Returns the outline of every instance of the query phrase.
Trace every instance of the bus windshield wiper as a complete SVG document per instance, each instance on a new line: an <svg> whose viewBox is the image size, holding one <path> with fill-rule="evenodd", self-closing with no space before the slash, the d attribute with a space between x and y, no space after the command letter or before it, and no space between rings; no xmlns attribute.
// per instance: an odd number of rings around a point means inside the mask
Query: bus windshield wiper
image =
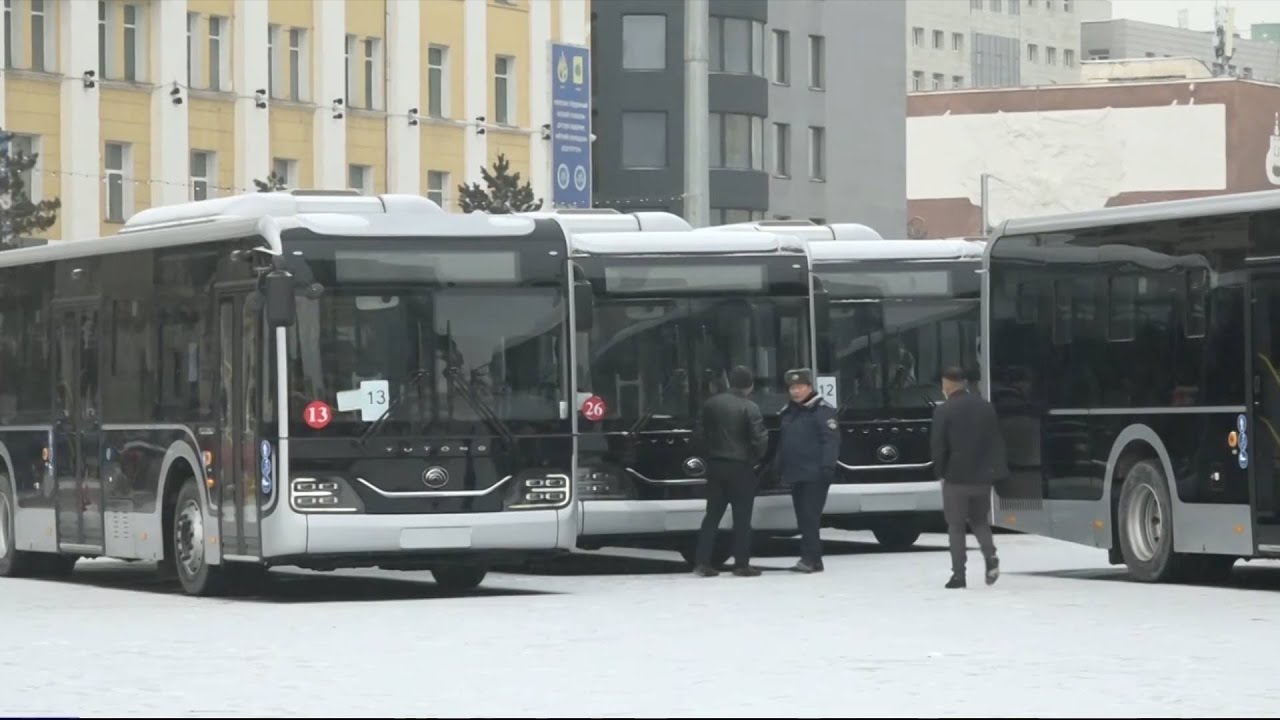
<svg viewBox="0 0 1280 720"><path fill-rule="evenodd" d="M462 378L461 369L457 367L450 367L445 370L446 376L460 394L494 432L499 434L512 450L517 448L515 436L488 403L476 395L473 385Z"/></svg>
<svg viewBox="0 0 1280 720"><path fill-rule="evenodd" d="M416 386L420 379L429 373L429 369L419 368L409 375L401 387L400 393L388 405L384 411L358 438L358 442L363 445L381 430L394 411L408 395L408 389Z"/></svg>
<svg viewBox="0 0 1280 720"><path fill-rule="evenodd" d="M626 433L630 436L634 436L654 418L659 414L657 410L651 410L640 417L637 421ZM677 378L686 374L686 371L682 369L675 369L672 373L658 390L658 397L660 401L671 388Z"/></svg>

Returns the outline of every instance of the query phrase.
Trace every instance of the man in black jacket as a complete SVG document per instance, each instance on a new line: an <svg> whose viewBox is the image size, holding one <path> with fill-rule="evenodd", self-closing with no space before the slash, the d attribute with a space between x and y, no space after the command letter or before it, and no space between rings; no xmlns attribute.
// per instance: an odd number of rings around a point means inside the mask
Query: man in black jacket
<svg viewBox="0 0 1280 720"><path fill-rule="evenodd" d="M782 413L780 435L776 462L778 473L784 484L791 485L793 504L801 537L801 557L792 570L803 574L824 571L820 533L823 513L830 485L836 477L839 454L839 432L835 409L821 399L814 389L813 373L807 369L793 369L784 374L791 400Z"/></svg>
<svg viewBox="0 0 1280 720"><path fill-rule="evenodd" d="M750 566L751 522L757 482L754 466L767 454L768 438L761 412L756 404L748 398L754 384L753 372L738 365L729 374L730 391L712 396L702 407L699 420L695 427L694 445L702 451L707 461L707 504L696 551L695 573L706 578L719 573L711 564L713 545L726 507L732 505L734 543L735 575L749 577L761 575L760 571Z"/></svg>
<svg viewBox="0 0 1280 720"><path fill-rule="evenodd" d="M947 522L953 575L945 586L950 589L964 588L966 584L966 522L976 536L985 559L987 585L997 582L999 570L990 521L992 484L1008 475L1004 444L994 409L990 403L968 389L964 372L958 366L945 369L942 378L942 388L947 400L934 408L931 438L931 457L935 475L942 483L944 514Z"/></svg>

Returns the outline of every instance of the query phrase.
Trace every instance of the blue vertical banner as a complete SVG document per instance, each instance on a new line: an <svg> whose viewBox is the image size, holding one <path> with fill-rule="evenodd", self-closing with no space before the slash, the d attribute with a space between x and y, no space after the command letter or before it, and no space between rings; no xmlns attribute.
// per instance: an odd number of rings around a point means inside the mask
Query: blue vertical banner
<svg viewBox="0 0 1280 720"><path fill-rule="evenodd" d="M551 127L552 207L590 208L592 203L591 128L591 93L589 48L573 44L551 43L551 104L552 118Z"/></svg>

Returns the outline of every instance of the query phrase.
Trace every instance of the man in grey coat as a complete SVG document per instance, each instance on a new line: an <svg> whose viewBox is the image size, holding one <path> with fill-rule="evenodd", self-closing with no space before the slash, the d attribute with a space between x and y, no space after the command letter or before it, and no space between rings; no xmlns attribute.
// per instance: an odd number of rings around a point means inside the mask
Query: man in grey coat
<svg viewBox="0 0 1280 720"><path fill-rule="evenodd" d="M751 577L761 575L760 571L749 564L752 532L751 523L757 484L755 466L767 453L768 438L761 411L748 397L754 385L754 377L749 369L738 365L729 374L730 391L713 395L703 406L695 429L694 444L707 459L707 497L706 514L700 530L696 553L695 574L705 577L715 576L719 572L710 565L713 546L724 511L732 505L734 542L735 576Z"/></svg>
<svg viewBox="0 0 1280 720"><path fill-rule="evenodd" d="M992 404L968 389L965 373L959 367L948 367L942 375L942 389L947 399L934 408L931 437L931 458L935 475L942 483L944 513L948 528L953 573L945 588L954 589L966 587L966 524L972 529L984 556L986 568L985 580L988 585L995 583L1000 572L990 523L991 495L994 483L1007 477L1008 469L1003 440Z"/></svg>

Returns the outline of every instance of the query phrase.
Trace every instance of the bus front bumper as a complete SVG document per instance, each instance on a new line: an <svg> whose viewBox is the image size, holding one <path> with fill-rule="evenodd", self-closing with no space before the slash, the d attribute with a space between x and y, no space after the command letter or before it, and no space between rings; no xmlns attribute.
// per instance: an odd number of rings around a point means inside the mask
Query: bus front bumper
<svg viewBox="0 0 1280 720"><path fill-rule="evenodd" d="M908 513L917 512L926 513L941 512L943 508L940 481L864 484L833 484L830 488L823 515L849 515L879 513Z"/></svg>
<svg viewBox="0 0 1280 720"><path fill-rule="evenodd" d="M312 514L306 516L306 553L318 555L398 553L459 553L495 550L534 551L566 549L572 545L571 533L561 533L560 526L569 526L564 517L572 512L566 509L457 514L423 515Z"/></svg>
<svg viewBox="0 0 1280 720"><path fill-rule="evenodd" d="M633 536L696 532L701 526L706 508L706 499L686 500L582 500L583 526L582 537ZM794 532L798 529L790 495L756 496L752 514L752 530ZM720 524L721 529L732 529L732 509L725 512Z"/></svg>

